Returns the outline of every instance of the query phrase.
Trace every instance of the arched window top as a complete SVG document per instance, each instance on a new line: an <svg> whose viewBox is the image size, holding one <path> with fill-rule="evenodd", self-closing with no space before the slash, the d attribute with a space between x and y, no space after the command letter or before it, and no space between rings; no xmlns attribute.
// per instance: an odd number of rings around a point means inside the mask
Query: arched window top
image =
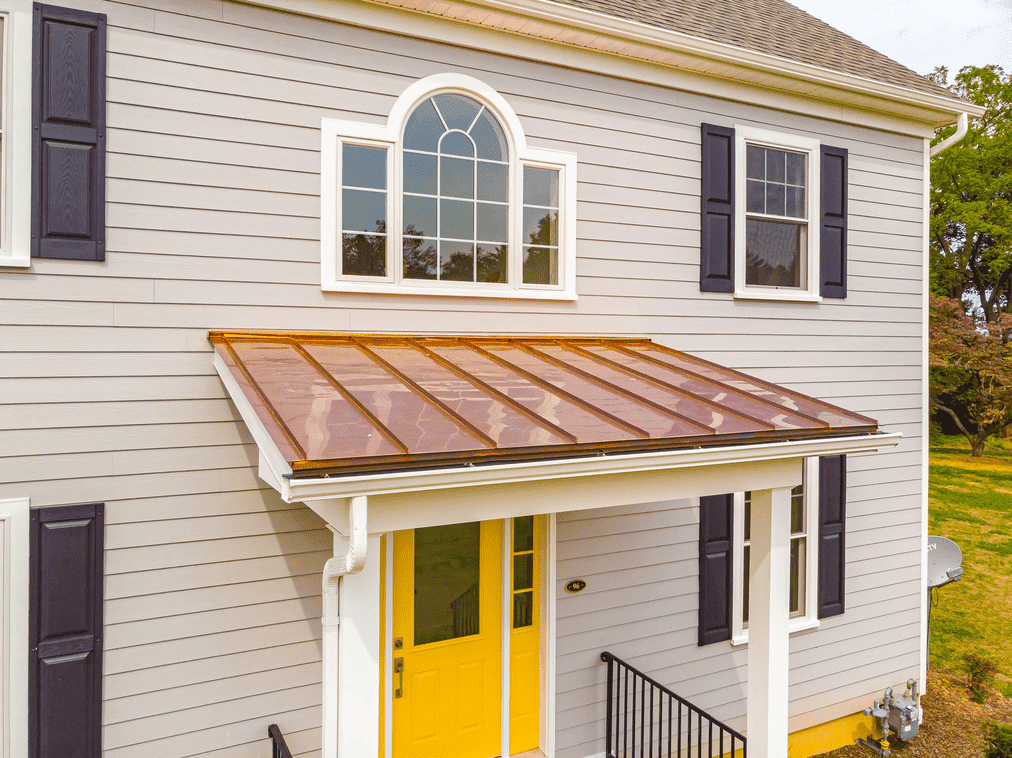
<svg viewBox="0 0 1012 758"><path fill-rule="evenodd" d="M417 105L408 119L404 130L403 143L404 150L447 154L499 162L509 162L509 148L504 131L497 118L488 107L471 97L455 93L446 93L432 96Z"/></svg>
<svg viewBox="0 0 1012 758"><path fill-rule="evenodd" d="M397 98L385 126L324 119L321 233L324 290L575 300L575 218L576 154L528 147L519 119L503 96L481 81L462 74L440 74L415 81Z"/></svg>

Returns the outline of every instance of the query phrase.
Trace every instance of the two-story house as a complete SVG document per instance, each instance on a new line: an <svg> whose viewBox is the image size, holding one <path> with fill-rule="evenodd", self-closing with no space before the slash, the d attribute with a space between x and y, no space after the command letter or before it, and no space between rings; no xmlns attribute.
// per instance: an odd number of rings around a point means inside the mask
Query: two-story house
<svg viewBox="0 0 1012 758"><path fill-rule="evenodd" d="M780 0L686 2L566 0L66 0L64 7L0 0L0 645L2 758L235 758L269 754L268 725L294 755L327 758L589 758L653 754L802 758L851 742L874 728L861 712L885 688L925 679L927 220L930 143L936 130L981 110Z"/></svg>

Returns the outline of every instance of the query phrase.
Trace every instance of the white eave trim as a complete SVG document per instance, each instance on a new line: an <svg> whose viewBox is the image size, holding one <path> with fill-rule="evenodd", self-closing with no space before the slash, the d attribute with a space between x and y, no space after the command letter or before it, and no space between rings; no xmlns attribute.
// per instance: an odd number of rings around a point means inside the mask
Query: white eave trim
<svg viewBox="0 0 1012 758"><path fill-rule="evenodd" d="M828 83L841 88L894 100L952 112L954 116L963 111L981 117L985 111L983 107L870 79L743 48L612 16L602 13L546 0L469 0L466 4L521 15L532 16L634 41L724 62L793 77L824 85ZM379 3L387 0L372 0Z"/></svg>
<svg viewBox="0 0 1012 758"><path fill-rule="evenodd" d="M485 28L500 33L510 33L569 48L580 48L652 64L658 69L675 69L739 82L745 86L781 91L789 95L834 102L839 106L888 111L887 103L895 103L895 113L902 120L929 123L933 128L954 122L960 112L976 118L984 114L984 108L960 100L911 89L702 38L547 0L369 0L353 7L330 0L247 0L250 4L348 23L480 48L482 41L465 39L416 24L399 25L364 12L370 6L402 10L466 26ZM872 98L876 104L851 104L840 100L840 91L852 93L851 98ZM757 72L740 78L726 72L706 73L722 66ZM571 65L612 74L607 66L586 66L571 60ZM669 55L688 56L679 61L664 62ZM614 75L637 78L626 71ZM909 108L922 109L917 116L910 113ZM754 80L757 76L764 78L760 85ZM693 65L691 59L696 59L703 65Z"/></svg>
<svg viewBox="0 0 1012 758"><path fill-rule="evenodd" d="M286 502L308 502L314 500L395 494L431 490L506 484L545 480L736 464L840 454L866 453L896 446L902 437L901 433L878 433L878 434L793 441L607 455L560 460L484 465L464 465L452 468L333 477L285 478L280 494Z"/></svg>

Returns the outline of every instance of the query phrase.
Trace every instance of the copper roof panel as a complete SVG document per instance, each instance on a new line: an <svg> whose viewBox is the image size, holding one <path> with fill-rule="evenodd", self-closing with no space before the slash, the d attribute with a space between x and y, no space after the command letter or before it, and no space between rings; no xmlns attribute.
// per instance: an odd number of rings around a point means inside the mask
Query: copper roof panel
<svg viewBox="0 0 1012 758"><path fill-rule="evenodd" d="M742 414L775 429L802 429L823 428L827 425L815 419L792 412L745 391L740 391L733 387L714 383L684 371L670 361L663 360L643 351L621 345L607 353L608 358L629 368L725 407L728 412ZM590 351L601 355L601 348L591 347Z"/></svg>
<svg viewBox="0 0 1012 758"><path fill-rule="evenodd" d="M301 333L212 332L209 337L241 392L296 476L315 472L344 473L450 465L487 460L518 461L719 444L733 444L876 432L876 421L642 339L541 337L426 337Z"/></svg>
<svg viewBox="0 0 1012 758"><path fill-rule="evenodd" d="M277 417L303 453L288 460L379 456L401 453L399 449L384 437L323 375L301 358L294 347L282 343L236 342L231 343L234 353L262 393L269 401ZM276 423L268 427L273 439L277 438ZM290 453L281 451L287 457Z"/></svg>
<svg viewBox="0 0 1012 758"><path fill-rule="evenodd" d="M688 355L650 344L631 346L631 349L675 365L711 381L726 384L756 397L771 401L783 407L799 412L833 426L862 426L874 420L847 411L787 389Z"/></svg>
<svg viewBox="0 0 1012 758"><path fill-rule="evenodd" d="M662 406L682 416L690 423L701 425L710 433L733 434L746 433L775 428L771 425L733 412L716 402L706 402L705 398L682 392L630 370L625 370L605 357L589 351L585 353L581 347L544 344L531 349L570 364L573 368L588 374L596 375L600 380L612 385L621 386L646 400Z"/></svg>
<svg viewBox="0 0 1012 758"><path fill-rule="evenodd" d="M399 378L377 363L354 344L341 345L306 345L306 350L328 371L403 443L409 454L487 449L492 446L477 437L436 404L416 392Z"/></svg>
<svg viewBox="0 0 1012 758"><path fill-rule="evenodd" d="M567 444L573 440L543 424L537 423L510 404L483 389L473 380L468 380L464 371L455 372L437 362L438 356L431 356L414 345L394 346L375 345L373 351L422 387L455 413L472 424L495 441L497 447L522 447Z"/></svg>
<svg viewBox="0 0 1012 758"><path fill-rule="evenodd" d="M565 392L589 406L597 408L609 414L620 424L635 434L652 438L669 438L713 433L708 428L704 428L658 409L635 393L626 394L614 391L607 386L572 370L572 366L565 368L538 355L536 350L529 351L515 345L487 345L486 350L541 381Z"/></svg>

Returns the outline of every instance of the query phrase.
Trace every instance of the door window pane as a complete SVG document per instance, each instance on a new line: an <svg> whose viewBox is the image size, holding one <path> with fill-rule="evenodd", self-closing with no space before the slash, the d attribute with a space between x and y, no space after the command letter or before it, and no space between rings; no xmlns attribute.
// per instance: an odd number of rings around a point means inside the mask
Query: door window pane
<svg viewBox="0 0 1012 758"><path fill-rule="evenodd" d="M533 622L533 591L527 591L514 594L513 623L513 628L516 629L532 626Z"/></svg>
<svg viewBox="0 0 1012 758"><path fill-rule="evenodd" d="M479 606L480 552L480 522L415 529L414 604L414 645L420 645L477 634L480 630Z"/></svg>
<svg viewBox="0 0 1012 758"><path fill-rule="evenodd" d="M514 556L514 590L520 590L532 588L533 584L533 553L527 553Z"/></svg>
<svg viewBox="0 0 1012 758"><path fill-rule="evenodd" d="M519 517L514 519L514 552L524 552L533 550L533 515L526 517Z"/></svg>

